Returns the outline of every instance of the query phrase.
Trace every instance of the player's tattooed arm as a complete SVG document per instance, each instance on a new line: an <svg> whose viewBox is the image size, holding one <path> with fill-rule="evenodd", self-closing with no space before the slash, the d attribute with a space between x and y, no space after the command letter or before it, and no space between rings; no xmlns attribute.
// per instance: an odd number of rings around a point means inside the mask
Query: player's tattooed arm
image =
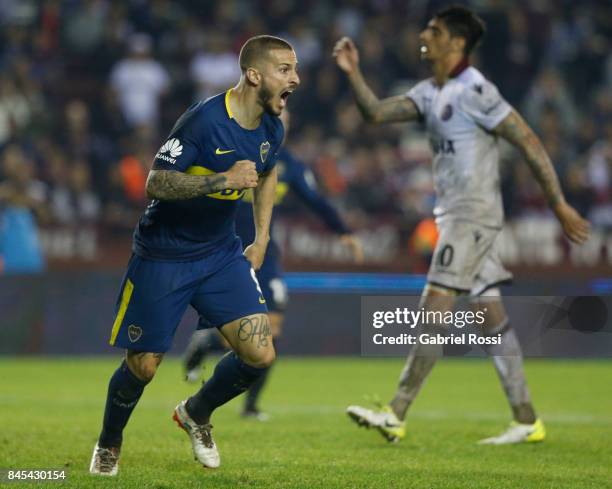
<svg viewBox="0 0 612 489"><path fill-rule="evenodd" d="M223 190L227 187L227 179L225 175L221 174L217 174L208 176L190 175L181 172L170 170L151 170L148 176L146 184L146 189L147 197L151 199L164 200L187 200Z"/></svg>
<svg viewBox="0 0 612 489"><path fill-rule="evenodd" d="M369 122L374 123L404 122L417 120L419 117L419 113L415 103L409 98L404 95L401 95L380 99L376 96L367 84L360 72L357 71L349 77L357 105L364 119Z"/></svg>
<svg viewBox="0 0 612 489"><path fill-rule="evenodd" d="M255 163L248 160L239 160L226 172L206 176L198 175L189 175L181 172L170 170L151 170L146 183L147 196L151 199L166 200L185 200L206 195L228 189L239 190L256 187L258 180Z"/></svg>
<svg viewBox="0 0 612 489"><path fill-rule="evenodd" d="M412 100L404 96L396 96L379 100L367 84L364 79L359 67L359 51L352 40L347 37L343 37L336 44L333 51L333 55L339 68L346 74L353 90L357 105L365 120L373 123L400 122L416 120L420 117L416 106Z"/></svg>
<svg viewBox="0 0 612 489"><path fill-rule="evenodd" d="M502 137L519 149L525 158L533 174L537 180L545 194L551 208L556 207L559 203L564 202L564 198L555 169L547 153L538 137L519 114L514 109L494 130L494 133Z"/></svg>
<svg viewBox="0 0 612 489"><path fill-rule="evenodd" d="M590 225L588 221L582 218L576 210L565 201L556 172L550 159L540 140L517 112L513 110L493 131L520 149L528 163L532 172L542 188L547 198L549 204L559 221L567 238L578 245L589 239L590 231Z"/></svg>

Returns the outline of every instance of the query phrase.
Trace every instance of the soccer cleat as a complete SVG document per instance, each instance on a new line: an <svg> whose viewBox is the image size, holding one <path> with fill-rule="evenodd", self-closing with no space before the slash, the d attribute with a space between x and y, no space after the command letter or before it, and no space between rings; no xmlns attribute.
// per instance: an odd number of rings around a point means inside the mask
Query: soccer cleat
<svg viewBox="0 0 612 489"><path fill-rule="evenodd" d="M399 420L392 410L390 406L384 406L378 411L371 410L363 407L354 405L348 407L346 411L349 417L360 426L371 428L376 428L381 435L389 442L398 442L405 437L405 423Z"/></svg>
<svg viewBox="0 0 612 489"><path fill-rule="evenodd" d="M99 447L98 443L96 443L92 456L89 471L92 474L106 476L116 476L118 472L118 465L120 452L120 448L116 447L108 448Z"/></svg>
<svg viewBox="0 0 612 489"><path fill-rule="evenodd" d="M525 443L536 442L540 442L544 440L546 436L545 428L541 420L537 419L535 423L531 424L523 424L513 421L505 432L498 436L484 439L477 442L481 444L499 445L508 444Z"/></svg>
<svg viewBox="0 0 612 489"><path fill-rule="evenodd" d="M256 409L246 409L241 412L241 417L245 419L251 419L256 420L261 422L265 422L269 421L270 417L268 413L263 412Z"/></svg>
<svg viewBox="0 0 612 489"><path fill-rule="evenodd" d="M220 466L220 456L216 445L212 437L212 424L204 424L200 425L194 422L187 412L185 407L186 401L182 401L174 410L173 419L189 436L191 440L194 458L207 468L216 468Z"/></svg>

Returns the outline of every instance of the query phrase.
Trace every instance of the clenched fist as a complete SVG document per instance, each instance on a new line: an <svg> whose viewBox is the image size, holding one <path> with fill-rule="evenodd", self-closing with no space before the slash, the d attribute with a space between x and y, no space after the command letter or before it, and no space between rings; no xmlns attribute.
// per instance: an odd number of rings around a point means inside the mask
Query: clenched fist
<svg viewBox="0 0 612 489"><path fill-rule="evenodd" d="M258 176L255 163L249 160L239 160L227 171L222 173L226 179L226 188L236 190L252 188L256 187L258 182Z"/></svg>

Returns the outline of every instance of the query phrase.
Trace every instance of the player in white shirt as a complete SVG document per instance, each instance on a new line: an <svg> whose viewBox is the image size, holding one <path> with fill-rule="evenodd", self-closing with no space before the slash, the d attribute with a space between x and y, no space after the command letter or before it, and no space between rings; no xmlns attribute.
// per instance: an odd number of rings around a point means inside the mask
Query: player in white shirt
<svg viewBox="0 0 612 489"><path fill-rule="evenodd" d="M407 94L379 100L364 80L359 67L359 52L349 37L340 39L334 49L337 65L346 73L362 116L372 123L400 122L420 120L425 123L433 151L433 170L437 200L434 212L439 235L421 305L427 309L444 312L453 309L458 294L469 294L476 308L486 301L485 335L501 335L501 344L485 347L492 358L515 418L509 427L501 436L484 439L482 443L499 444L541 441L545 438L545 429L532 404L524 374L521 349L514 330L510 327L497 285L510 279L512 275L502 266L496 245L503 222L503 212L499 180L498 137L504 138L520 150L541 187L567 238L576 244L588 240L590 225L565 201L554 167L540 141L518 113L503 99L496 87L477 70L469 65L468 56L484 33L484 22L470 10L462 7L450 7L435 14L420 35L422 59L431 65L434 76L417 84ZM390 404L377 410L351 405L346 412L358 425L376 428L388 441L398 441L405 436L404 420L406 413L436 361L442 355L442 346L419 344L410 351L395 395Z"/></svg>

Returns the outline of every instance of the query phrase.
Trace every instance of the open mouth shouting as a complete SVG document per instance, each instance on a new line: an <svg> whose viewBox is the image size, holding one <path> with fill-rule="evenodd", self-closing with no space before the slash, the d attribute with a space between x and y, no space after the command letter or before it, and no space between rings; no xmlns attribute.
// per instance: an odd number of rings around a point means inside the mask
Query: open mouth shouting
<svg viewBox="0 0 612 489"><path fill-rule="evenodd" d="M294 89L293 88L290 88L283 90L280 95L280 108L283 109L286 107L288 98L292 94Z"/></svg>

